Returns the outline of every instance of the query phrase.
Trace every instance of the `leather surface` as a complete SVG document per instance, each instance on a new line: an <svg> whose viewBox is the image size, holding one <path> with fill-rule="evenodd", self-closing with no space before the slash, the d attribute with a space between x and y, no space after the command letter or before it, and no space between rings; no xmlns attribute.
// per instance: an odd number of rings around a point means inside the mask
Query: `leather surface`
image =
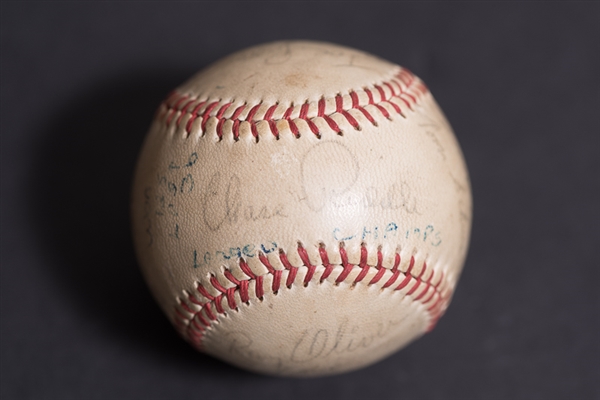
<svg viewBox="0 0 600 400"><path fill-rule="evenodd" d="M147 281L160 306L187 340L200 349L235 364L264 373L302 376L328 374L358 368L383 358L430 329L446 307L461 272L469 238L471 215L471 195L466 167L452 130L432 97L419 80L400 67L361 52L329 44L308 42L277 42L245 50L217 62L181 86L160 108L140 154L132 196L133 231L138 257ZM274 271L280 271L281 284L273 285ZM380 269L385 278L373 279ZM356 281L362 270L366 275Z"/></svg>

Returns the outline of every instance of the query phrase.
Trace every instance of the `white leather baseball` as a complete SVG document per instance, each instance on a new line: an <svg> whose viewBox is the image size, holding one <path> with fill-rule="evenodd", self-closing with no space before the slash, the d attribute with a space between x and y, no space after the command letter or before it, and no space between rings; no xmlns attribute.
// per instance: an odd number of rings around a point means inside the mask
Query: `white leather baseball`
<svg viewBox="0 0 600 400"><path fill-rule="evenodd" d="M449 125L425 85L406 69L359 51L327 43L296 41L265 44L235 53L206 68L176 90L162 103L145 141L136 172L132 197L133 228L138 258L147 281L157 301L184 338L196 348L241 367L267 374L299 376L325 375L356 369L386 357L432 328L447 307L464 263L470 230L471 202L469 179L461 151Z"/></svg>

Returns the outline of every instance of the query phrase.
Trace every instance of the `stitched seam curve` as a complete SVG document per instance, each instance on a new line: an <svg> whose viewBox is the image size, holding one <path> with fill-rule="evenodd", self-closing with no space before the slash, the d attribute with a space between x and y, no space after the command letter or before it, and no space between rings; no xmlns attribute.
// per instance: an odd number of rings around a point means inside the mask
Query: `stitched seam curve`
<svg viewBox="0 0 600 400"><path fill-rule="evenodd" d="M284 105L279 103L271 104L262 103L234 105L234 101L212 100L174 91L168 96L159 109L159 118L168 126L174 124L177 129L184 128L186 137L190 135L193 129L199 129L202 135L206 133L210 120L220 140L227 133L232 133L234 140L238 140L244 124L258 141L259 130L268 129L278 140L281 132L287 128L296 138L300 137L301 127L307 128L320 139L322 127L328 128L338 134L344 134L340 124L347 122L354 130L361 130L360 120L364 118L374 126L378 126L378 120L382 117L390 120L393 113L406 117L406 109L411 110L428 90L423 82L406 69L398 67L399 71L389 79L373 86L338 94L332 98L321 97L317 102L305 102L301 104Z"/></svg>
<svg viewBox="0 0 600 400"><path fill-rule="evenodd" d="M239 279L226 269L223 275L228 284L224 286L213 274L210 278L210 291L197 281L195 290L191 293L186 292L184 297L178 298L174 311L175 324L186 339L199 348L205 333L220 316L226 316L228 311L224 307L225 303L229 311L237 311L240 303L249 305L251 300L263 300L265 292L269 290L276 294L282 289L291 287L299 284L296 278L300 268L306 268L306 273L300 284L306 287L310 284L321 284L329 278L333 279L334 265L330 264L328 254L322 245L319 250L322 267L321 275L317 276L317 266L312 264L305 249L299 244L297 250L303 263L302 267L293 267L284 251L280 251L279 257L285 269L275 269L264 254L259 253L259 259L268 272L264 275L255 275L243 258L239 258L239 267L248 279ZM437 283L433 283L434 269L428 268L425 261L418 275L414 273L415 259L412 255L406 272L399 269L401 258L399 253L395 254L394 266L390 269L383 267L383 254L377 250L377 265L367 265L368 251L365 245L361 247L360 261L357 265L349 263L346 251L342 244L339 249L342 269L334 281L335 286L342 283L374 285L379 283L381 290L401 290L414 301L423 305L431 319L427 331L432 330L446 309L451 297L451 291L444 276L443 271ZM272 281L270 288L265 286L265 275L271 275ZM367 281L365 280L372 267L377 272ZM253 284L254 297L249 291ZM386 271L389 276L384 278Z"/></svg>

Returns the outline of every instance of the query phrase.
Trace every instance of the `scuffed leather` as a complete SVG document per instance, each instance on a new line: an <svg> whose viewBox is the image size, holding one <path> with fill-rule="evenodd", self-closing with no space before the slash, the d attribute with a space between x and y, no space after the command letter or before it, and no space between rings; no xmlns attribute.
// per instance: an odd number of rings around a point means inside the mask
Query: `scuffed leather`
<svg viewBox="0 0 600 400"><path fill-rule="evenodd" d="M445 308L459 277L467 250L471 220L471 197L468 176L460 148L445 117L428 91L413 94L417 101L398 101L402 115L389 105L381 103L390 116L366 102L365 88L378 96L377 86L394 79L402 68L359 51L326 43L306 42L276 42L240 51L208 67L176 90L183 99L176 104L164 103L158 112L140 153L132 194L133 233L141 269L157 301L183 336L199 349L241 367L268 374L312 376L352 370L382 359L424 333L435 321L429 305L424 303L430 292L419 297L420 289L408 294L417 280L432 293L435 285L443 295ZM194 315L207 316L200 305L211 300L197 291L200 285L214 297L237 285L225 276L225 270L240 280L250 280L250 300L244 303L236 290L236 307L231 310L223 294L223 314L211 309L215 316L195 340L191 335ZM375 125L360 111L350 110L360 128L356 129L336 108L335 96L343 96L345 111L351 109L353 90L375 121ZM295 110L300 137L296 137L283 113L288 107L304 105L319 131L317 136ZM380 266L390 271L375 284L368 284L377 272L374 267L359 283L353 283L360 272L361 254L371 268L378 265L378 252L382 257ZM256 123L254 136L250 122L243 122L251 106L260 104L253 119L260 121L271 106L278 105L270 120ZM239 268L241 257L255 275L263 277L264 297L256 298L255 282ZM273 275L259 258L262 254L275 270L283 270L283 282L274 294L272 288ZM297 251L300 245L318 270L307 284L304 280L308 269ZM325 98L326 112L342 131L335 132L324 118L318 117L318 103ZM336 281L343 269L341 245L354 269L341 283ZM233 111L245 103L248 107L239 117L239 140L233 136ZM320 280L323 270L322 248L335 268L328 279ZM291 285L285 285L290 271L282 261L281 253L298 272ZM398 259L401 273L392 286L384 287ZM410 266L411 284L401 290L395 290ZM201 101L218 104L203 118L204 106L191 113ZM230 106L219 116L219 109L230 102Z"/></svg>

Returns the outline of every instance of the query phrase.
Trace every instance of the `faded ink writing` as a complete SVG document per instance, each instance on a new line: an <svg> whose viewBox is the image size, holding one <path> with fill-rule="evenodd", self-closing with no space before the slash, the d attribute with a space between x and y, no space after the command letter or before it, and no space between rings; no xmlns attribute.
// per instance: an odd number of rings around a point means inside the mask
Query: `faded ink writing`
<svg viewBox="0 0 600 400"><path fill-rule="evenodd" d="M225 224L234 225L241 221L248 221L252 222L262 220L267 220L278 217L283 218L287 217L283 203L277 203L273 205L267 205L257 206L243 203L240 190L242 183L240 178L234 174L228 178L224 178L220 172L216 172L210 179L203 198L202 207L202 214L204 222L211 231L217 231Z"/></svg>
<svg viewBox="0 0 600 400"><path fill-rule="evenodd" d="M354 231L345 231L340 228L333 229L332 234L334 240L339 242L355 240L367 241L368 240L384 240L394 238L417 239L436 247L442 243L441 232L436 230L433 225L428 225L423 228L413 227L409 229L403 229L395 222L390 222L385 224L369 226L365 225L360 230Z"/></svg>
<svg viewBox="0 0 600 400"><path fill-rule="evenodd" d="M258 252L266 255L273 252L278 249L277 243L273 241L269 241L259 245L249 244L220 249L215 251L206 251L203 253L193 249L193 268L197 268L227 261L232 259L236 261L242 258L252 258L257 256Z"/></svg>
<svg viewBox="0 0 600 400"><path fill-rule="evenodd" d="M366 329L357 325L349 325L347 318L338 326L336 331L332 332L326 329L311 329L305 330L295 344L289 360L300 363L328 357L333 354L337 356L344 353L350 353L360 349L368 348L376 341L385 337L389 334L391 330L401 324L403 320L389 320L385 322L377 322L375 329Z"/></svg>

